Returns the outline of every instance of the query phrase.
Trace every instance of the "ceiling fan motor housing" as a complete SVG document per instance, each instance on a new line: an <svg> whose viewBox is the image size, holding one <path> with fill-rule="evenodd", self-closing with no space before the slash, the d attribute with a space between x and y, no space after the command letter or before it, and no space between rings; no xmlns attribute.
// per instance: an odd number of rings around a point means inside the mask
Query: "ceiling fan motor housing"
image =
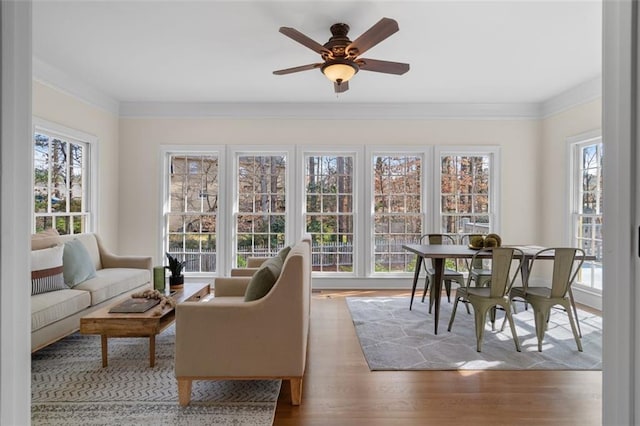
<svg viewBox="0 0 640 426"><path fill-rule="evenodd" d="M357 48L355 53L347 52L346 49L352 42L347 36L350 28L346 23L336 23L330 27L330 29L332 36L324 46L327 49L332 53L333 58L343 58L347 56L357 56ZM322 58L326 60L331 59L330 57Z"/></svg>

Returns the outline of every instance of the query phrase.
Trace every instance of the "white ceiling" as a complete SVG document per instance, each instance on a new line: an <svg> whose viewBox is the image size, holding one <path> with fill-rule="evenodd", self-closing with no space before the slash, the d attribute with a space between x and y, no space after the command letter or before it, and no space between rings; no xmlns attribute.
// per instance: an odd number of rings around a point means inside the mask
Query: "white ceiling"
<svg viewBox="0 0 640 426"><path fill-rule="evenodd" d="M336 99L331 83L317 70L282 76L273 75L272 70L319 62L319 55L279 33L279 26L291 26L324 45L330 36L329 26L343 21L351 26L349 36L353 40L382 17L395 18L401 30L367 52L364 57L410 63L412 69L403 77L362 71L350 81L350 91L340 95L341 102L374 103L533 103L542 102L601 75L602 3L598 1L407 1L239 1L79 1L33 0L33 50L34 58L121 102L330 102Z"/></svg>

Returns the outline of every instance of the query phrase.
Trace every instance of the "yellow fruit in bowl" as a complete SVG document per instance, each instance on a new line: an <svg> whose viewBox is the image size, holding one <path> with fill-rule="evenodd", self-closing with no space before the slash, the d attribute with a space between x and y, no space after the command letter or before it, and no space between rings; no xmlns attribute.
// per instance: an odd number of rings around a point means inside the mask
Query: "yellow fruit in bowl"
<svg viewBox="0 0 640 426"><path fill-rule="evenodd" d="M496 238L487 236L484 240L484 247L489 248L499 247L499 242Z"/></svg>
<svg viewBox="0 0 640 426"><path fill-rule="evenodd" d="M472 236L470 239L470 246L473 247L478 248L482 248L484 245L484 237L480 235L475 235L477 236Z"/></svg>
<svg viewBox="0 0 640 426"><path fill-rule="evenodd" d="M501 238L498 234L492 233L490 234L488 234L485 238L485 240L489 238L491 238L495 240L497 244L490 247L500 247L502 243L502 239Z"/></svg>

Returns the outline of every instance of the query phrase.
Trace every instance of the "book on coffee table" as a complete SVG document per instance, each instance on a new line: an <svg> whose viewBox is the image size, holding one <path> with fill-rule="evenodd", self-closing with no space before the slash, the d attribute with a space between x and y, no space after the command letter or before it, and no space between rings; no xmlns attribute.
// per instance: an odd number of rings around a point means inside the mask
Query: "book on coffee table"
<svg viewBox="0 0 640 426"><path fill-rule="evenodd" d="M160 299L133 298L126 300L119 304L113 307L108 311L111 313L141 313L145 312L160 303Z"/></svg>

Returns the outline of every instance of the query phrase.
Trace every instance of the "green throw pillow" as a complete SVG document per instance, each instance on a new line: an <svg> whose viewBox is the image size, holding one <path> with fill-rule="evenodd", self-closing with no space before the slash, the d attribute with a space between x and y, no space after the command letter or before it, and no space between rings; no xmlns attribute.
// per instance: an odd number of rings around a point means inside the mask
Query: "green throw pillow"
<svg viewBox="0 0 640 426"><path fill-rule="evenodd" d="M254 273L250 280L245 293L245 301L253 301L261 298L268 294L278 278L282 269L283 261L279 256L277 256L264 262L260 268Z"/></svg>
<svg viewBox="0 0 640 426"><path fill-rule="evenodd" d="M87 280L88 279L96 277L96 271L92 260L88 252L81 241L76 239L64 243L63 264L64 280L67 285L71 287L75 286Z"/></svg>
<svg viewBox="0 0 640 426"><path fill-rule="evenodd" d="M282 260L284 262L292 247L291 246L287 246L283 248L278 252L277 257L280 257Z"/></svg>

